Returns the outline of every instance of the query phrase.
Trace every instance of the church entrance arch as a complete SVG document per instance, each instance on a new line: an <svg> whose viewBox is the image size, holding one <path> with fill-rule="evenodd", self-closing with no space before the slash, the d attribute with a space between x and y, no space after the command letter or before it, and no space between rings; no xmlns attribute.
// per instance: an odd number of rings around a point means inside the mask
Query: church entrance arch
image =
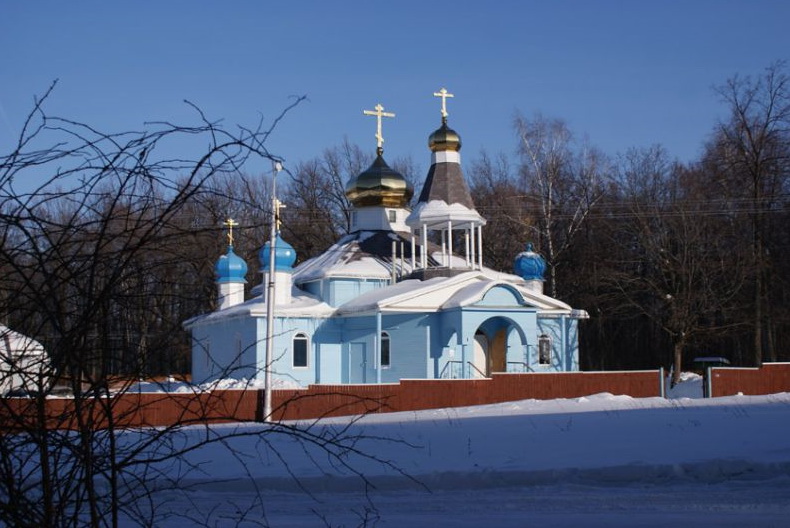
<svg viewBox="0 0 790 528"><path fill-rule="evenodd" d="M508 318L497 316L483 322L475 332L475 343L471 361L471 374L474 378L479 376L490 377L492 373L508 371L508 338L515 331L522 346L526 344L525 336L521 328Z"/></svg>

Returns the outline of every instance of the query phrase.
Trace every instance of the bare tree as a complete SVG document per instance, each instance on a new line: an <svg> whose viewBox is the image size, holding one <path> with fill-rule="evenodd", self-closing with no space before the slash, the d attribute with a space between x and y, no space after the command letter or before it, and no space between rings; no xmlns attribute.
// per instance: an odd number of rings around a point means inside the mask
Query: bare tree
<svg viewBox="0 0 790 528"><path fill-rule="evenodd" d="M480 158L472 163L469 172L471 184L470 188L477 209L486 220L484 228L484 237L487 242L483 250L486 265L504 272L512 272L514 259L525 247L525 243L539 240L539 233L535 227L537 223L536 212L539 206L520 184L519 180L506 156L502 155L492 159L486 152L482 152Z"/></svg>
<svg viewBox="0 0 790 528"><path fill-rule="evenodd" d="M734 200L740 200L737 209L747 217L751 228L750 239L753 267L753 326L754 364L760 366L766 353L771 361L776 359L776 345L771 338L771 304L767 302L769 295L768 286L772 281L772 249L769 240L777 218L776 212L784 205L780 198L787 189L790 172L790 82L784 62L777 62L766 69L763 75L756 78L735 76L716 90L722 101L728 106L729 117L718 126L705 160L719 175L723 193Z"/></svg>
<svg viewBox="0 0 790 528"><path fill-rule="evenodd" d="M214 288L207 294L199 284L211 284L220 219L228 215L245 216L254 229L262 216L256 195L266 194L239 173L250 156L276 160L264 143L281 116L268 128L240 128L232 134L196 110L197 124L189 126L153 122L143 132L104 133L83 123L46 115L43 98L36 102L15 147L0 159L0 266L3 270L0 312L9 327L32 339L18 338L11 347L10 330L0 335L14 355L9 369L0 368L0 381L7 381L24 369L29 378L18 386L27 393L24 398L0 395L0 456L0 524L11 526L117 526L128 523L155 527L165 498L157 494L163 489L180 490L179 472L169 480L155 474L165 464L183 464L183 454L208 442L224 443L229 436L207 430L202 440L182 442L183 427L200 420L200 415L164 427L123 430L137 409L124 407L129 388L165 358L175 343L188 351L188 341L179 324L186 318L206 310L206 299L214 298ZM278 423L263 429L231 433L259 436L264 450L266 434L286 434L322 449L338 464L345 465L356 440L342 431L319 432ZM167 157L169 143L187 135L209 146L192 161ZM190 255L183 248L197 241L215 241L201 253ZM27 361L42 349L46 350L46 363ZM194 404L210 405L210 396L195 394ZM65 401L50 397L64 391L71 396ZM213 210L208 223L194 222ZM207 518L191 521L214 522Z"/></svg>
<svg viewBox="0 0 790 528"><path fill-rule="evenodd" d="M579 149L574 143L571 132L563 120L546 118L540 115L530 120L518 114L515 119L515 127L520 139L519 151L521 155L520 171L524 188L535 200L539 209L536 215L541 239L541 246L549 267L549 294L557 296L557 269L561 264L563 255L570 247L575 236L602 195L601 181L606 169L604 156L596 150L583 143Z"/></svg>
<svg viewBox="0 0 790 528"><path fill-rule="evenodd" d="M621 317L646 316L664 331L672 344L673 382L677 382L682 371L684 350L701 337L721 331L727 323L727 313L741 289L743 272L740 260L731 258L733 235L737 230L732 221L696 191L689 173L679 166L670 162L665 151L659 147L629 151L622 161L620 177L622 202L627 208L619 209L627 214L620 217L617 242L621 247L613 266L604 278L619 294L620 303L615 297L607 308Z"/></svg>

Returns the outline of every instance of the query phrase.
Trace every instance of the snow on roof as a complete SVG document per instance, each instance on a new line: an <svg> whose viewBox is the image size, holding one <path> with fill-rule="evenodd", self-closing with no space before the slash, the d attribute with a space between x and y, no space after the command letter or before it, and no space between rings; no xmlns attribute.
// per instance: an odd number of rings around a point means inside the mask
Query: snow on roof
<svg viewBox="0 0 790 528"><path fill-rule="evenodd" d="M443 200L432 200L428 202L419 202L414 208L406 221L408 226L416 227L423 223L431 227L439 224L443 225L450 219L458 228L462 227L467 223L471 223L485 225L486 221L475 209L471 209L459 203L448 204Z"/></svg>
<svg viewBox="0 0 790 528"><path fill-rule="evenodd" d="M360 231L347 235L321 254L297 266L294 275L294 284L300 284L331 277L339 277L377 279L387 279L391 277L392 241L405 244L403 250L409 254L401 260L399 255L397 264L403 274L411 273L411 242L396 232L383 231Z"/></svg>
<svg viewBox="0 0 790 528"><path fill-rule="evenodd" d="M35 340L18 332L12 330L4 325L0 324L0 355L4 357L27 355L41 355L45 354L44 348L42 344Z"/></svg>
<svg viewBox="0 0 790 528"><path fill-rule="evenodd" d="M415 280L406 280L395 285L365 293L341 306L338 310L338 315L355 315L383 310L411 312L420 311L430 312L464 306L480 301L486 292L498 285L506 285L517 290L526 303L540 310L558 313L571 313L571 306L547 296L530 291L526 286L496 278L489 277L487 273L479 271L471 271L451 277L438 277L423 281Z"/></svg>
<svg viewBox="0 0 790 528"><path fill-rule="evenodd" d="M316 297L293 286L291 300L288 304L275 304L275 317L308 317L325 318L330 317L336 310ZM194 317L184 322L183 326L188 329L200 322L230 318L251 316L252 317L266 317L267 306L262 295L239 304L220 310Z"/></svg>

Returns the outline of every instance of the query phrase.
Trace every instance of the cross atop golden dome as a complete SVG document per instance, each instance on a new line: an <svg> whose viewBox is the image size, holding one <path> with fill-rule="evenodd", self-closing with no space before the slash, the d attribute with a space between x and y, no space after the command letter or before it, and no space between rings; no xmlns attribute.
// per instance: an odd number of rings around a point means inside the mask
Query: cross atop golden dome
<svg viewBox="0 0 790 528"><path fill-rule="evenodd" d="M449 114L446 109L446 98L453 98L454 94L449 93L445 88L441 88L438 92L434 92L434 97L441 97L442 101L441 113L442 117L443 123L446 123L446 120Z"/></svg>
<svg viewBox="0 0 790 528"><path fill-rule="evenodd" d="M380 156L383 152L383 146L384 140L382 132L382 117L395 117L395 113L384 112L384 107L379 103L374 107L374 111L368 110L363 110L363 115L377 116L377 132L375 136L377 140L377 152Z"/></svg>

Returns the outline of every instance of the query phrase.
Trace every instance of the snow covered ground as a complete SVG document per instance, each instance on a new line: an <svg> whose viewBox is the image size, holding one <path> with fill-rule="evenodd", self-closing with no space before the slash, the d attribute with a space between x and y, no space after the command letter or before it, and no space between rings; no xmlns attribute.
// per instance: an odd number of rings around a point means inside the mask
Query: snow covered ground
<svg viewBox="0 0 790 528"><path fill-rule="evenodd" d="M265 425L230 425L190 428L181 439L185 444L197 444L208 435L238 435L224 441L200 447L186 455L187 465L161 466L161 479L178 476L185 491L159 491L154 499L164 504L157 526L192 526L198 518L209 517L209 526L237 526L235 519L244 518L240 526L300 527L305 526L459 527L584 526L630 527L665 526L790 526L790 393L766 396L737 396L704 400L684 397L639 399L602 394L580 399L543 401L530 400L477 407L372 415L358 419L344 418L299 425L301 440ZM700 386L697 377L677 386L674 397ZM330 437L340 442L340 449L325 444Z"/></svg>

